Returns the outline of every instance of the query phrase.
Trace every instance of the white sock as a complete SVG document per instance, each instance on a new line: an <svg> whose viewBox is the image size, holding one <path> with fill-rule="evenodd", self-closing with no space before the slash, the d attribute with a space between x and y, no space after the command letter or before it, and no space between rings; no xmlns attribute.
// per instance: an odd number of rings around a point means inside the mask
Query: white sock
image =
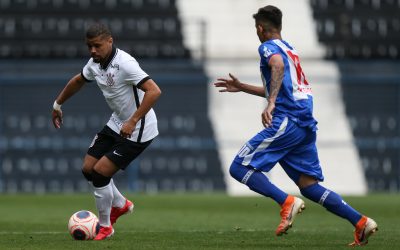
<svg viewBox="0 0 400 250"><path fill-rule="evenodd" d="M111 179L110 183L112 187L113 195L112 206L115 207L121 208L125 205L126 199L119 191L115 185L113 181L113 179Z"/></svg>
<svg viewBox="0 0 400 250"><path fill-rule="evenodd" d="M109 184L103 187L94 187L94 193L96 204L97 209L99 214L99 224L104 227L109 227L111 224L110 219L110 215L113 197L113 192L111 183L109 183Z"/></svg>

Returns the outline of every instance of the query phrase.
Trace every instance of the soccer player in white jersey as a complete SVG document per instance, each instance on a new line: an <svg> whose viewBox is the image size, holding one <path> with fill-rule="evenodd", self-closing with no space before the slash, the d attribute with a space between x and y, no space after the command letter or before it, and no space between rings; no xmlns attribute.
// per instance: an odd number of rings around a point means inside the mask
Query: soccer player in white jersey
<svg viewBox="0 0 400 250"><path fill-rule="evenodd" d="M52 118L54 126L58 129L62 124L62 116L61 105L77 92L88 82L96 82L113 112L108 122L104 127L94 138L84 159L82 171L84 176L94 186L94 194L99 217L100 230L94 240L101 240L111 237L114 233L113 225L120 216L132 211L134 205L119 192L112 179L113 175L121 169L124 170L151 142L158 134L157 121L156 116L152 108L161 94L159 87L140 67L137 61L127 53L113 46L113 39L110 31L104 24L94 23L86 30L86 42L91 57L80 74L75 75L67 84L55 100L53 107Z"/></svg>
<svg viewBox="0 0 400 250"><path fill-rule="evenodd" d="M281 38L282 12L276 7L270 5L259 9L254 15L256 31L261 43L258 50L260 57L260 68L263 83L262 87L246 84L241 82L230 73L228 78L220 78L213 84L217 87L221 87L220 92L243 92L262 97L267 98L267 105L261 116L262 122L265 128L248 141L239 151L230 167L230 173L232 177L246 185L252 190L267 197L271 198L281 206L281 221L276 231L277 236L284 235L291 226L297 214L305 208L304 200L286 193L271 183L263 173L270 171L278 162L287 174L298 186L303 196L323 206L329 211L347 220L355 227L354 240L350 245L354 246L365 245L368 241L368 237L377 230L377 224L371 219L361 214L350 206L336 193L318 184L324 179L318 157L316 145L316 129L317 121L312 117L313 99L310 85L307 81L300 65L298 54L290 44Z"/></svg>

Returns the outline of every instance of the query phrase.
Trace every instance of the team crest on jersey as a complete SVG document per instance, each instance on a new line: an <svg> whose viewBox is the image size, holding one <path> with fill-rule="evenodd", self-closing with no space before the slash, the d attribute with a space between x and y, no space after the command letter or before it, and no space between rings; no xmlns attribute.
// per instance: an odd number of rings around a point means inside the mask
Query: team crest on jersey
<svg viewBox="0 0 400 250"><path fill-rule="evenodd" d="M106 85L110 87L112 86L116 83L115 82L113 78L115 76L111 73L107 73L109 74L106 74L107 78L106 83L108 84Z"/></svg>
<svg viewBox="0 0 400 250"><path fill-rule="evenodd" d="M264 57L268 58L272 53L273 55L273 52L265 46L264 45L264 50L263 48L264 53Z"/></svg>

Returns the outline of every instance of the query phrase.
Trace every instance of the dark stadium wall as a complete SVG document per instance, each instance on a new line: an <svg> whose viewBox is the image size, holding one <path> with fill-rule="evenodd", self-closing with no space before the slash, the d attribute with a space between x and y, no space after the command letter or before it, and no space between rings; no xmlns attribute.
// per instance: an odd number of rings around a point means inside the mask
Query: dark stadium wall
<svg viewBox="0 0 400 250"><path fill-rule="evenodd" d="M57 131L51 125L51 106L58 93L72 76L80 72L88 59L84 38L84 29L88 22L98 20L108 24L113 32L115 45L136 57L143 69L157 82L163 93L155 108L159 121L160 134L140 158L133 163L125 172L116 175L116 183L122 189L139 192L195 192L226 191L213 131L208 116L207 78L201 62L194 62L188 49L183 45L180 21L174 0L150 1L114 1L116 5L106 1L96 1L90 6L85 6L86 1L42 1L31 4L26 1L10 1L0 5L1 16L0 29L0 120L0 191L5 193L26 192L40 193L49 192L90 192L90 187L81 174L82 159L95 134L105 125L111 113L95 83L89 83L63 106L64 118L63 128Z"/></svg>
<svg viewBox="0 0 400 250"><path fill-rule="evenodd" d="M399 42L400 20L398 16L400 5L399 1L334 1L310 0L313 9L319 40L328 49L325 58L338 64L342 91L342 95L348 117L361 160L369 191L378 192L386 191L395 192L400 192L400 161L398 153L400 149L399 126L400 117L399 94L400 79L399 68L400 49Z"/></svg>

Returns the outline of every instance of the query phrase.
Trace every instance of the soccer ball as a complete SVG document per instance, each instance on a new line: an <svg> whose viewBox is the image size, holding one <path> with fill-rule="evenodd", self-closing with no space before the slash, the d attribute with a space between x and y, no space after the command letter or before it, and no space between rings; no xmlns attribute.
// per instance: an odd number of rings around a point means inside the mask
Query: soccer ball
<svg viewBox="0 0 400 250"><path fill-rule="evenodd" d="M91 212L86 210L82 210L73 214L70 218L68 224L68 228L69 232L74 239L77 240L90 240L94 238L97 234L99 230L100 227L97 216Z"/></svg>

